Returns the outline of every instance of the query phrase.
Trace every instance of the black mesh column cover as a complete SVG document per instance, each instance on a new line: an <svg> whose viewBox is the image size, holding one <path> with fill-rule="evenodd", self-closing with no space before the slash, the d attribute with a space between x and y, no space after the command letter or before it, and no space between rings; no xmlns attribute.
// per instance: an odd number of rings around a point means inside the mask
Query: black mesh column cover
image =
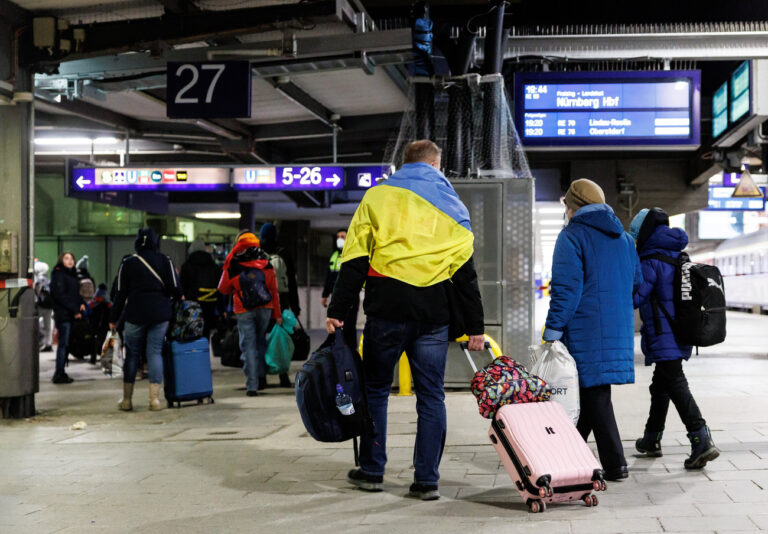
<svg viewBox="0 0 768 534"><path fill-rule="evenodd" d="M445 167L447 176L465 177L469 175L474 166L473 133L474 129L473 120L471 89L466 78L454 80L448 90L448 105L446 130L446 147Z"/></svg>
<svg viewBox="0 0 768 534"><path fill-rule="evenodd" d="M502 168L502 116L503 110L502 105L504 94L501 75L485 78L480 85L483 99L482 149L482 163L483 169L492 170Z"/></svg>
<svg viewBox="0 0 768 534"><path fill-rule="evenodd" d="M431 80L422 82L418 81L414 83L414 98L415 114L414 112L415 123L414 128L415 132L415 140L424 139L429 139L433 140L435 119L434 108L434 87Z"/></svg>

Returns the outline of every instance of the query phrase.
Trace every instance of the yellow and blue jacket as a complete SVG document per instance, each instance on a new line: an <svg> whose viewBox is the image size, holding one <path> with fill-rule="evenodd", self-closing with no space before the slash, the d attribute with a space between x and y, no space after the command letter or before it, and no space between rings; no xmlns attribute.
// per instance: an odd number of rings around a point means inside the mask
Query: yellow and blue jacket
<svg viewBox="0 0 768 534"><path fill-rule="evenodd" d="M452 289L470 297L466 306L473 317L468 321L482 333L482 307L472 258L474 237L471 230L469 213L449 182L438 170L425 163L412 163L404 165L385 182L367 191L351 221L341 258L342 266L328 313L329 317L343 316L342 309L353 294L366 283L365 314L393 320L410 319L440 324L455 320L449 314Z"/></svg>

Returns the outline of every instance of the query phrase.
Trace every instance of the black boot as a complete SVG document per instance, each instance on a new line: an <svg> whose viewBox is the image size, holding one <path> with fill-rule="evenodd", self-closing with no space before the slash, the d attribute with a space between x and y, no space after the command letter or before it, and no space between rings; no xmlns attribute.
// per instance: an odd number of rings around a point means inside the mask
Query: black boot
<svg viewBox="0 0 768 534"><path fill-rule="evenodd" d="M267 380L266 376L260 376L258 380L258 389L259 391L263 390L267 388Z"/></svg>
<svg viewBox="0 0 768 534"><path fill-rule="evenodd" d="M720 452L716 447L713 442L709 428L705 426L694 432L689 433L688 437L691 442L692 449L691 456L683 462L686 469L699 469L704 467L706 463L715 459L719 456Z"/></svg>
<svg viewBox="0 0 768 534"><path fill-rule="evenodd" d="M71 384L74 380L65 373L67 372L58 372L53 375L52 382L55 384Z"/></svg>
<svg viewBox="0 0 768 534"><path fill-rule="evenodd" d="M644 454L649 457L662 457L662 453L661 446L662 432L648 432L646 431L641 439L636 440L636 450L639 452Z"/></svg>

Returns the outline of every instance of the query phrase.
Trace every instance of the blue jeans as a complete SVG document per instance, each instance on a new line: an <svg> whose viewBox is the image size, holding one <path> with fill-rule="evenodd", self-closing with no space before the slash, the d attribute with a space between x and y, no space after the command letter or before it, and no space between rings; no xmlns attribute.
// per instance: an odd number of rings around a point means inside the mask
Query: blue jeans
<svg viewBox="0 0 768 534"><path fill-rule="evenodd" d="M364 352L363 361L369 407L378 434L374 439L365 435L361 436L360 465L363 472L370 475L384 475L386 459L387 408L395 367L403 351L407 353L412 373L417 401L417 430L413 462L415 470L415 482L426 484L437 484L439 477L438 469L444 447L447 427L444 399L444 377L449 338L449 325L436 325L413 321L391 321L368 316L364 330Z"/></svg>
<svg viewBox="0 0 768 534"><path fill-rule="evenodd" d="M65 368L68 356L68 347L72 323L68 321L60 322L56 321L56 327L58 331L58 343L56 357L55 374L60 374L65 372Z"/></svg>
<svg viewBox="0 0 768 534"><path fill-rule="evenodd" d="M163 366L162 357L163 341L168 328L168 321L151 325L142 325L126 322L123 335L126 351L123 381L127 383L134 383L142 353L146 355L150 383L159 384L163 382Z"/></svg>
<svg viewBox="0 0 768 534"><path fill-rule="evenodd" d="M259 377L266 377L266 368L265 357L267 346L266 333L272 312L269 308L258 308L236 315L238 327L239 343L244 363L243 371L246 377L246 388L249 392L258 390Z"/></svg>

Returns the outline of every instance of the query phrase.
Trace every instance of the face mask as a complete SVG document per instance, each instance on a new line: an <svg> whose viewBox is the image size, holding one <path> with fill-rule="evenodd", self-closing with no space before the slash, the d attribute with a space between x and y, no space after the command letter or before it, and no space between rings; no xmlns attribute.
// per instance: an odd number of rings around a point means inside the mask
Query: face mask
<svg viewBox="0 0 768 534"><path fill-rule="evenodd" d="M343 238L338 238L336 241L337 248L341 250L344 248L345 243L345 239Z"/></svg>

